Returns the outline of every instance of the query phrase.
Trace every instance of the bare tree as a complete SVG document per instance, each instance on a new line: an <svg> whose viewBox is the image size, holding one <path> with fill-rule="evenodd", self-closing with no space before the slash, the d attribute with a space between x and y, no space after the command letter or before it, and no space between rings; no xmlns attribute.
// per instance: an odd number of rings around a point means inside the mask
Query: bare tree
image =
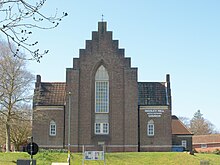
<svg viewBox="0 0 220 165"><path fill-rule="evenodd" d="M15 150L18 151L20 146L26 144L27 144L28 138L29 137L31 136L31 115L32 117L31 111L31 107L30 105L22 104L19 109L18 109L16 113L17 117L12 119L11 124L11 143L14 144Z"/></svg>
<svg viewBox="0 0 220 165"><path fill-rule="evenodd" d="M2 94L2 96L0 102L1 107L0 112L0 114L3 120L2 122L4 123L6 132L6 152L10 151L11 137L11 130L12 124L14 119L19 119L18 111L20 107L21 103L23 103L31 100L32 97L30 95L30 89L32 88L31 83L32 83L34 79L33 75L29 72L27 71L26 66L26 61L23 60L23 58L14 58L12 53L6 43L0 43L0 90ZM21 53L19 56L24 57Z"/></svg>
<svg viewBox="0 0 220 165"><path fill-rule="evenodd" d="M31 105L23 104L20 106L19 104L19 109L15 111L17 117L13 117L11 120L10 124L11 128L10 132L11 132L10 138L11 140L11 144L13 144L16 151L19 151L21 145L26 145L29 137L31 136L31 128L32 130L31 123L31 115L32 117L31 110ZM6 116L0 115L0 145L4 146L6 137L5 135L6 131L4 125L5 125L4 118Z"/></svg>
<svg viewBox="0 0 220 165"><path fill-rule="evenodd" d="M190 119L191 118L180 116L177 118L183 123L186 128L190 128Z"/></svg>
<svg viewBox="0 0 220 165"><path fill-rule="evenodd" d="M33 59L39 62L43 55L48 53L48 50L41 51L35 46L38 44L38 40L33 42L29 40L33 32L32 30L33 28L42 29L52 29L58 26L60 21L68 14L63 12L61 16L57 16L57 10L53 16L48 16L42 13L40 10L45 4L46 0L35 0L31 1L25 0L0 0L0 33L5 35L9 44L9 47L15 56L22 57L18 55L21 48L28 51L31 55L29 59ZM11 43L14 43L18 47L15 49L13 49Z"/></svg>

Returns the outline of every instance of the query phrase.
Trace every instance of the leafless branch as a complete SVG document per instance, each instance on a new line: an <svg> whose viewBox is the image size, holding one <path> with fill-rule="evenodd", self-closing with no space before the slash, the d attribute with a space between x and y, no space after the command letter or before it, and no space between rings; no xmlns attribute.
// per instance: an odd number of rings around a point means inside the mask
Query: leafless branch
<svg viewBox="0 0 220 165"><path fill-rule="evenodd" d="M48 50L40 51L37 47L38 41L31 42L30 39L33 33L32 29L41 29L46 30L56 28L62 20L62 19L68 15L64 11L61 16L58 16L57 11L55 12L54 16L47 16L39 10L45 5L46 0L39 0L33 4L24 0L0 0L0 16L1 14L0 23L0 33L5 35L11 50L16 57L23 58L19 54L20 50L26 50L30 54L29 60L36 60L38 63L42 57L50 51ZM14 43L18 46L15 50L10 43Z"/></svg>

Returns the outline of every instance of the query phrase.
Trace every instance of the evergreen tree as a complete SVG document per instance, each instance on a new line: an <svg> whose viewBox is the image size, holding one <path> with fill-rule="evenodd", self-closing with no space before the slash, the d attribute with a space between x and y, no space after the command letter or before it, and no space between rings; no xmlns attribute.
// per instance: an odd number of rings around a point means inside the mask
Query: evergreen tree
<svg viewBox="0 0 220 165"><path fill-rule="evenodd" d="M190 128L189 128L192 133L194 133L194 135L205 135L210 134L215 132L214 129L214 125L203 117L203 115L200 111L199 109L196 113L195 111L193 118L190 121Z"/></svg>

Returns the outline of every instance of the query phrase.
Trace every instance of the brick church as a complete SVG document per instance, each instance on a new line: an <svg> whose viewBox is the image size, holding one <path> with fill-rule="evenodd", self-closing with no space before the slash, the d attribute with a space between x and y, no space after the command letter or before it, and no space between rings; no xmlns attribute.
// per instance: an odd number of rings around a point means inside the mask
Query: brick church
<svg viewBox="0 0 220 165"><path fill-rule="evenodd" d="M36 143L42 148L67 148L68 144L73 152L81 152L83 146L91 150L99 150L100 146L104 145L107 152L146 151L173 151L182 146L186 150L192 150L192 133L188 131L176 116L172 116L171 103L170 75L166 75L165 82L138 82L137 77L137 68L131 66L131 59L124 54L124 49L118 48L118 40L112 40L112 31L107 31L107 22L98 22L98 31L92 32L92 40L86 40L85 49L79 49L79 58L73 58L73 68L66 68L66 82L41 82L41 75L37 75L34 92L33 109L33 126L32 135Z"/></svg>

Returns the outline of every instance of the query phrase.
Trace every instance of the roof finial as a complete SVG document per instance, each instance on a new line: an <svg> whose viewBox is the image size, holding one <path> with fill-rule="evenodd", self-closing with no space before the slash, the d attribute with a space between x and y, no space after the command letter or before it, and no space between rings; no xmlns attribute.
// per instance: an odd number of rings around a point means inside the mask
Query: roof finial
<svg viewBox="0 0 220 165"><path fill-rule="evenodd" d="M101 19L103 23L104 19L104 15L102 13L102 19Z"/></svg>

